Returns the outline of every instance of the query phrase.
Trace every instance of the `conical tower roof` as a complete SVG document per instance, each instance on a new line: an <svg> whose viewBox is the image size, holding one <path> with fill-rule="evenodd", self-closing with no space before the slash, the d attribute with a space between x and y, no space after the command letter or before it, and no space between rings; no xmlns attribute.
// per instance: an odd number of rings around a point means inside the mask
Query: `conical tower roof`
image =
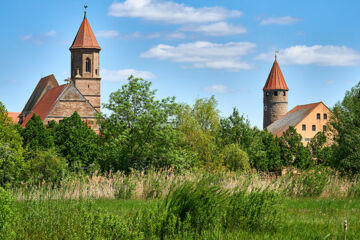
<svg viewBox="0 0 360 240"><path fill-rule="evenodd" d="M289 90L287 86L286 82L284 78L279 65L276 58L275 59L275 60L264 87L263 90Z"/></svg>
<svg viewBox="0 0 360 240"><path fill-rule="evenodd" d="M74 49L87 48L93 49L97 49L101 50L101 49L96 39L88 21L85 15L84 18L75 38L70 49L70 50Z"/></svg>

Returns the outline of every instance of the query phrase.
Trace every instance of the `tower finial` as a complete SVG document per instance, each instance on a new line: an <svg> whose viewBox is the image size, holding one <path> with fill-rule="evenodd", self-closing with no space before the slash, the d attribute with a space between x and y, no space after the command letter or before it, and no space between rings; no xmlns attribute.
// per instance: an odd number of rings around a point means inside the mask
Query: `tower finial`
<svg viewBox="0 0 360 240"><path fill-rule="evenodd" d="M85 8L84 13L84 18L86 18L86 12L87 14L86 9L89 7L86 5L84 5L84 10Z"/></svg>
<svg viewBox="0 0 360 240"><path fill-rule="evenodd" d="M277 60L277 54L280 52L276 50L275 50L275 60Z"/></svg>

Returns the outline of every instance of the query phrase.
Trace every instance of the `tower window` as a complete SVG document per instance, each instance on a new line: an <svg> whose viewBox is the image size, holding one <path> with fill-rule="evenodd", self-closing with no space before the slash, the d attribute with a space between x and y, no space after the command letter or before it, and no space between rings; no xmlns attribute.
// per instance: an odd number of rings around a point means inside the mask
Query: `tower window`
<svg viewBox="0 0 360 240"><path fill-rule="evenodd" d="M86 60L86 72L91 72L91 61L88 57Z"/></svg>
<svg viewBox="0 0 360 240"><path fill-rule="evenodd" d="M323 115L323 119L327 120L325 119L327 119L327 114L325 112Z"/></svg>
<svg viewBox="0 0 360 240"><path fill-rule="evenodd" d="M98 75L98 69L96 69L95 72L96 75Z"/></svg>
<svg viewBox="0 0 360 240"><path fill-rule="evenodd" d="M88 88L90 88L90 85L88 83Z"/></svg>
<svg viewBox="0 0 360 240"><path fill-rule="evenodd" d="M320 113L317 113L317 119L320 119L321 118L320 115L321 117Z"/></svg>
<svg viewBox="0 0 360 240"><path fill-rule="evenodd" d="M316 125L312 125L312 131L316 131Z"/></svg>
<svg viewBox="0 0 360 240"><path fill-rule="evenodd" d="M274 93L274 96L278 96L278 92L276 90Z"/></svg>
<svg viewBox="0 0 360 240"><path fill-rule="evenodd" d="M305 131L306 131L306 124L302 124L302 130Z"/></svg>
<svg viewBox="0 0 360 240"><path fill-rule="evenodd" d="M266 96L269 96L269 92L266 92Z"/></svg>
<svg viewBox="0 0 360 240"><path fill-rule="evenodd" d="M286 91L283 91L283 96L286 96Z"/></svg>
<svg viewBox="0 0 360 240"><path fill-rule="evenodd" d="M267 111L267 105L264 106L264 111Z"/></svg>

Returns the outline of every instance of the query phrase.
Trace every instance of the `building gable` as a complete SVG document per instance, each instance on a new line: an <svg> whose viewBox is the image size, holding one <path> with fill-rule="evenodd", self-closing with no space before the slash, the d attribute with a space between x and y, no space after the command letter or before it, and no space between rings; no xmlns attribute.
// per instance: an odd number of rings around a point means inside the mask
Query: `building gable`
<svg viewBox="0 0 360 240"><path fill-rule="evenodd" d="M69 84L68 86L61 95L57 102L48 114L44 120L45 123L52 120L58 121L66 117L70 117L76 110L83 120L95 120L97 111L95 109L86 99L73 84Z"/></svg>
<svg viewBox="0 0 360 240"><path fill-rule="evenodd" d="M307 115L311 113L314 108L320 104L322 104L322 102L317 102L319 103L315 103L303 105L299 105L295 107L285 114L284 116L267 127L267 130L274 134L274 135L279 137L282 136L283 132L287 130L290 126L294 127L298 125Z"/></svg>

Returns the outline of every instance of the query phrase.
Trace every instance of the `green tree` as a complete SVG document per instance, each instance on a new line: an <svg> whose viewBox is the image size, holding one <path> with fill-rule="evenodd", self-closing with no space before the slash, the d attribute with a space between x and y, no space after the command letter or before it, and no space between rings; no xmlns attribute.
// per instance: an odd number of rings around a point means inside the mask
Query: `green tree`
<svg viewBox="0 0 360 240"><path fill-rule="evenodd" d="M51 136L51 134L48 129L46 129L40 118L41 117L34 114L31 118L27 123L25 129L21 131L21 134L23 138L23 143L24 147L30 149L28 150L33 151L41 149L46 149L54 147L54 143L53 136Z"/></svg>
<svg viewBox="0 0 360 240"><path fill-rule="evenodd" d="M334 131L334 139L335 143L334 148L334 158L333 165L339 169L345 172L354 174L360 172L360 82L355 86L351 90L346 92L344 99L336 104L333 110L334 116L331 121L332 126Z"/></svg>
<svg viewBox="0 0 360 240"><path fill-rule="evenodd" d="M297 133L295 127L289 127L283 134L279 139L279 144L281 151L281 155L283 162L284 166L292 166L300 168L305 169L313 165L313 161L311 157L309 149L302 144L301 139L302 139L301 135Z"/></svg>
<svg viewBox="0 0 360 240"><path fill-rule="evenodd" d="M308 145L309 148L314 159L316 164L320 165L325 165L332 166L333 162L333 147L328 144L328 140L326 134L323 132L318 132L311 140Z"/></svg>
<svg viewBox="0 0 360 240"><path fill-rule="evenodd" d="M38 150L33 152L32 157L29 161L30 168L29 175L31 182L36 183L40 183L44 181L54 183L59 183L64 176L67 170L67 163L65 159L53 148L49 149L43 150Z"/></svg>
<svg viewBox="0 0 360 240"><path fill-rule="evenodd" d="M187 105L183 105L177 119L177 129L184 134L183 135L184 146L194 153L195 153L197 164L206 168L215 169L223 166L221 151L217 142L217 138L219 134L220 121L219 112L217 109L217 102L213 95L211 98L197 99L193 107Z"/></svg>
<svg viewBox="0 0 360 240"><path fill-rule="evenodd" d="M21 136L17 130L16 124L15 126L12 121L8 116L8 113L4 105L0 101L0 186L14 185L18 183L23 180L24 174L27 166L24 161L23 155L24 151L22 146L23 144Z"/></svg>
<svg viewBox="0 0 360 240"><path fill-rule="evenodd" d="M84 170L88 172L96 165L99 158L100 150L98 142L98 137L94 131L84 122L81 119L78 113L74 112L72 116L63 119L60 123L56 125L54 133L55 135L54 140L55 144L59 151L66 159L68 163L70 170L76 170L74 171Z"/></svg>
<svg viewBox="0 0 360 240"><path fill-rule="evenodd" d="M157 100L155 98L156 91L151 89L151 83L143 79L130 76L127 84L123 85L121 89L110 94L109 102L103 106L110 111L110 116L104 115L99 119L101 127L101 135L103 138L103 154L101 164L103 170L107 171L111 169L116 171L119 170L128 171L132 168L137 169L147 169L152 167L159 168L166 168L172 166L179 161L184 160L183 153L179 147L180 133L174 130L174 121L178 108L174 97Z"/></svg>
<svg viewBox="0 0 360 240"><path fill-rule="evenodd" d="M251 166L260 171L274 171L279 170L282 164L281 161L280 148L278 143L278 139L276 138L269 132L266 129L262 131L258 130L254 130L254 136L252 137L252 141L248 150L248 152L250 159Z"/></svg>
<svg viewBox="0 0 360 240"><path fill-rule="evenodd" d="M240 149L239 145L235 144L230 144L225 146L223 151L224 161L225 166L231 170L236 171L245 171L250 169L249 160L248 154L242 150Z"/></svg>
<svg viewBox="0 0 360 240"><path fill-rule="evenodd" d="M251 128L249 120L239 114L238 108L234 108L232 114L228 118L224 118L220 120L220 131L219 136L224 145L233 143L239 145L241 149L247 151L252 143L254 135L254 130Z"/></svg>

